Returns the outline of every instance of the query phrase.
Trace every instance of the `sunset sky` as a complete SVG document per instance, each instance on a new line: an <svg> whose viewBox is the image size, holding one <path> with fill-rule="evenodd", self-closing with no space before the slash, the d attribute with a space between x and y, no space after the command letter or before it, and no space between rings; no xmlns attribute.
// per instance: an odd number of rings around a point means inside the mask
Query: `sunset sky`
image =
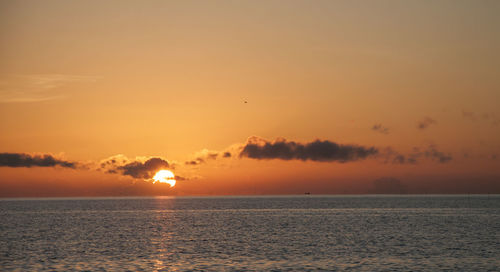
<svg viewBox="0 0 500 272"><path fill-rule="evenodd" d="M127 1L0 1L0 197L57 196L285 194L444 193L500 193L500 1ZM154 175L161 168L176 173L176 186L151 182Z"/></svg>

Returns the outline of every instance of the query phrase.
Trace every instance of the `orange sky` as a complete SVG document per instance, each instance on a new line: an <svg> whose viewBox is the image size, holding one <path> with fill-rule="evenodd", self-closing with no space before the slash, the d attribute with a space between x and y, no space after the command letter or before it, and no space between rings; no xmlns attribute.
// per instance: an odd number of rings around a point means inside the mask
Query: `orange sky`
<svg viewBox="0 0 500 272"><path fill-rule="evenodd" d="M500 193L500 53L500 2L493 1L265 1L1 1L0 9L0 196L152 195L342 193L376 193L391 190L377 187L374 181L382 178L401 192L420 193ZM376 154L341 161L335 151L319 162L306 146L318 139L327 147L334 144L356 147L377 149ZM181 178L173 189L148 182L149 172L167 166ZM264 144L274 145L282 137L292 153L289 158L263 148ZM241 153L252 136L260 137L259 159ZM47 165L32 160L44 154L61 162ZM120 153L127 160L103 167L101 163ZM157 158L159 164L144 165L150 158ZM70 167L61 166L62 162L75 163ZM398 180L398 185L391 184L389 177ZM14 168L13 157L20 160Z"/></svg>

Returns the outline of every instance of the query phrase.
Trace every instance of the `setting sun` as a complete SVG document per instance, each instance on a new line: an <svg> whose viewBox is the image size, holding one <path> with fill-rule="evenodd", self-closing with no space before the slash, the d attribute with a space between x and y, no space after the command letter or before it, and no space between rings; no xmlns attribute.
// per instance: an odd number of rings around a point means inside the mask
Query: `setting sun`
<svg viewBox="0 0 500 272"><path fill-rule="evenodd" d="M153 183L159 182L162 183L166 183L170 185L172 187L174 187L176 183L175 176L172 171L166 170L161 170L157 172L153 178L154 182Z"/></svg>

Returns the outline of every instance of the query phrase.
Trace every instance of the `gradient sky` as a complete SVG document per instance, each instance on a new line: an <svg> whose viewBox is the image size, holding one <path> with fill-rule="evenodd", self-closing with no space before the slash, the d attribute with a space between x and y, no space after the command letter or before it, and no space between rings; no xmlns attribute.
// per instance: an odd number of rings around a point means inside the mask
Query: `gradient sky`
<svg viewBox="0 0 500 272"><path fill-rule="evenodd" d="M500 193L500 1L113 1L62 1L0 1L0 196L140 195L345 193L403 192L418 193ZM135 163L142 167L151 158L161 159L180 178L174 188L149 182L145 172L131 175L124 166ZM293 153L319 139L324 146L333 144L377 150L376 154L335 159L338 154L318 160L308 153ZM290 146L295 144L287 158L263 148L265 144ZM258 155L243 152L255 136ZM101 164L120 154L121 165L105 166ZM33 159L46 155L57 162L43 165ZM8 160L17 155L19 166ZM72 162L71 168L58 162Z"/></svg>

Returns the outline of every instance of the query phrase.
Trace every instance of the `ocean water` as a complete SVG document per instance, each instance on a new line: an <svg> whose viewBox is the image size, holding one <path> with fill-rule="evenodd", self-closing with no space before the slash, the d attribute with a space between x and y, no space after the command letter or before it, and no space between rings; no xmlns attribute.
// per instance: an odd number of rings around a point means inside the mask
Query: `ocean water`
<svg viewBox="0 0 500 272"><path fill-rule="evenodd" d="M0 271L75 270L102 271L106 270L185 271L298 271L411 271L500 271L500 196L305 196L227 197L117 198L0 200Z"/></svg>

